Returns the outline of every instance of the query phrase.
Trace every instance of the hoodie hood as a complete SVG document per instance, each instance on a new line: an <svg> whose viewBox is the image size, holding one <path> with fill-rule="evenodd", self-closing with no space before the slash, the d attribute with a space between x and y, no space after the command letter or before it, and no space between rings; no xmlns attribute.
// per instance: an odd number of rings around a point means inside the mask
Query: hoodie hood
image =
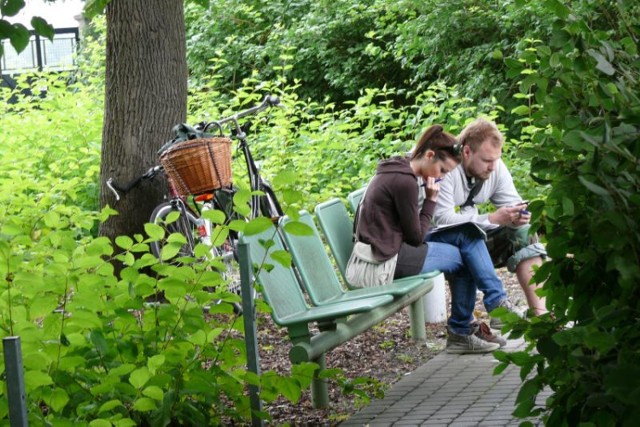
<svg viewBox="0 0 640 427"><path fill-rule="evenodd" d="M376 174L398 173L407 174L415 177L415 174L412 169L410 165L410 161L409 157L395 156L388 159L380 161L378 165L376 170Z"/></svg>

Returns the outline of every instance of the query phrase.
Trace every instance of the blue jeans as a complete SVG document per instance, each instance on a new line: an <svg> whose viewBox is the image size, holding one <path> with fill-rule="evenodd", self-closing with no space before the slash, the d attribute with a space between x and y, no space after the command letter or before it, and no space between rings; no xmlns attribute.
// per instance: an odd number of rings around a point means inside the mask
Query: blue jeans
<svg viewBox="0 0 640 427"><path fill-rule="evenodd" d="M496 308L502 300L507 297L502 284L496 273L485 242L473 225L464 225L436 233L428 234L427 239L429 248L424 268L428 271L439 269L447 276L451 292L451 315L448 324L452 332L459 335L468 335L471 331L470 323L474 320L473 313L476 297L476 289L481 290L484 295L483 302L488 313ZM432 261L432 265L428 265L431 257L440 260L444 256L449 257L450 265L443 264L443 268L433 267L436 263ZM452 251L451 246L458 250ZM442 250L442 255L437 254ZM457 265L457 269L451 267ZM461 261L462 267L458 266Z"/></svg>

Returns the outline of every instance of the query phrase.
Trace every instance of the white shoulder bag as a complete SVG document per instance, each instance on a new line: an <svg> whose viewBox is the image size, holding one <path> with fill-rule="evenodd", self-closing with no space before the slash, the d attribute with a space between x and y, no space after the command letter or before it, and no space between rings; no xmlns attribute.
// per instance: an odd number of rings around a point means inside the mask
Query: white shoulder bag
<svg viewBox="0 0 640 427"><path fill-rule="evenodd" d="M371 245L359 241L359 235L358 231L362 208L367 191L366 189L358 206L357 222L354 237L355 242L354 247L346 268L346 279L352 287L372 287L384 285L392 283L397 263L397 254L385 261L378 261L373 255Z"/></svg>

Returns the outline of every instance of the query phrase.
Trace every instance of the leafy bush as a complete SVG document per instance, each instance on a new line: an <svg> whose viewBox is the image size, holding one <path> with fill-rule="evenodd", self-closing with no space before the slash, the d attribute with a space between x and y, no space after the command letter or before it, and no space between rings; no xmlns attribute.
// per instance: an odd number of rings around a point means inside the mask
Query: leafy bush
<svg viewBox="0 0 640 427"><path fill-rule="evenodd" d="M366 183L373 175L378 161L389 156L405 153L412 148L423 130L434 123L443 124L447 130L456 133L469 121L481 114L497 119L502 108L490 103L475 105L470 99L461 97L457 89L436 83L425 90L415 94L416 104L409 107L394 107L393 98L399 95L391 89L366 91L354 101L348 102L349 108L339 109L333 103L325 105L299 99L292 88L281 82L270 86L264 82L253 82L247 79L246 86L239 90L223 109L212 104L208 93L193 93L192 104L197 106L190 114L191 120L214 119L254 104L260 100L259 90L272 92L280 96L283 108L271 109L256 122L248 139L255 158L261 162L263 175L268 179L276 179L276 189L295 187L297 200L301 200L303 209L312 210L314 205L331 197L343 197ZM240 155L234 165L234 174L245 169ZM246 179L239 174L234 183L247 186ZM509 162L519 162L514 156Z"/></svg>
<svg viewBox="0 0 640 427"><path fill-rule="evenodd" d="M520 391L516 413L524 417L546 411L546 425L633 425L640 413L637 404L640 387L638 368L640 364L638 317L640 306L640 230L637 225L640 214L640 62L637 41L640 16L635 2L581 2L582 8L570 8L559 2L546 2L544 7L556 16L550 39L523 40L519 56L509 61L509 77L519 80L520 98L524 103L512 112L521 116L525 133L522 152L531 160L532 175L539 181L550 184L547 199L529 206L546 232L548 252L552 259L539 269L534 278L539 282L545 281L544 292L553 314L515 325L513 335L526 334L531 353L502 354L501 371L509 361L521 366L523 378L530 374ZM544 408L534 406L535 396L546 386L553 391Z"/></svg>

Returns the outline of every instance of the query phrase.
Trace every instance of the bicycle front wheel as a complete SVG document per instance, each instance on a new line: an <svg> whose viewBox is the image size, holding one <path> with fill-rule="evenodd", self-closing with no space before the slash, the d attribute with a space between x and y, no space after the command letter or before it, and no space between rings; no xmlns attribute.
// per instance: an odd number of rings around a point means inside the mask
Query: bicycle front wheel
<svg viewBox="0 0 640 427"><path fill-rule="evenodd" d="M184 207L181 202L171 201L165 202L157 206L151 215L150 222L160 226L165 230L165 237L161 240L150 243L150 248L153 254L159 259L161 259L162 249L166 245L168 236L174 233L180 233L185 237L186 242L174 257L190 256L194 256L194 248L198 240L198 223L197 218ZM179 214L177 221L167 222L167 217L175 211Z"/></svg>

